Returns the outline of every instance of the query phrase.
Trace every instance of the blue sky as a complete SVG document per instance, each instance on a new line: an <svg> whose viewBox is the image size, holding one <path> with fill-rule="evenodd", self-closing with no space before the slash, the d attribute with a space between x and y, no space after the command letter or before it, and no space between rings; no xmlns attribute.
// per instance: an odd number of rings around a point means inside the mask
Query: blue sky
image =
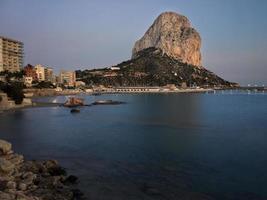
<svg viewBox="0 0 267 200"><path fill-rule="evenodd" d="M140 38L160 13L166 11L175 11L188 17L193 25L199 32L202 38L202 46L203 64L206 68L231 81L235 81L244 85L249 83L254 84L267 84L267 0L137 0L133 1L127 0L81 0L77 1L69 0L47 0L43 1L31 0L0 0L0 35L14 38L24 42L25 62L35 64L39 63L50 66L57 70L62 69L92 68L113 65L130 58L133 45L136 40Z"/></svg>

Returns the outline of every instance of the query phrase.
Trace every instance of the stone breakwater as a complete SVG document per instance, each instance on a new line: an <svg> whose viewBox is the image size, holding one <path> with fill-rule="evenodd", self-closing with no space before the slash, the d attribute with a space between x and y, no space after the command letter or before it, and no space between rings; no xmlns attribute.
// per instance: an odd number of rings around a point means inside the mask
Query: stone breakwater
<svg viewBox="0 0 267 200"><path fill-rule="evenodd" d="M82 199L82 194L79 190L75 188L75 183L77 183L77 177L71 175L67 176L66 172L63 168L59 166L58 162L54 160L40 161L25 161L23 156L15 153L12 150L12 145L8 142L0 139L0 199L3 200L69 200Z"/></svg>

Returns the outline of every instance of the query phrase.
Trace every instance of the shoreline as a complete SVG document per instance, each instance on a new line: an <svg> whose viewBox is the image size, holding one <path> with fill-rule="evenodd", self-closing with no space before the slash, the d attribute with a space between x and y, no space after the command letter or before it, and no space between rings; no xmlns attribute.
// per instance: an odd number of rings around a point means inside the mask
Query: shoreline
<svg viewBox="0 0 267 200"><path fill-rule="evenodd" d="M40 90L37 92L26 90L26 94L32 93L32 96L29 96L29 98L48 97L55 96L77 95L84 94L88 95L101 94L122 94L126 93L135 94L143 94L149 93L147 94L154 93L197 93L212 92L216 90L214 89L205 89L201 88L197 89L192 89L188 88L188 89L167 90L151 91L117 91L110 89L112 90L94 91L87 92L85 91L72 91L74 90L69 91L65 90L66 91L47 91L46 89Z"/></svg>
<svg viewBox="0 0 267 200"><path fill-rule="evenodd" d="M27 95L31 91L32 93L32 90L27 90L25 91L27 96L27 99L29 99L33 100L34 98L53 97L61 96L76 95L92 95L92 96L96 95L115 94L113 95L120 94L118 95L129 94L172 94L193 93L210 93L223 90L233 90L233 88L215 89L210 89L212 88L206 89L201 88L197 89L193 89L188 88L188 89L169 90L155 91L99 91L95 92L73 91L75 90L67 91L57 91L49 89L38 89L38 92L30 96ZM61 106L62 104L53 103L45 102L34 102L34 101L30 104L28 104L28 103L24 105L22 104L7 108L3 109L0 109L0 114L7 112L11 112L19 110L28 108L41 107L46 107ZM239 88L234 88L234 90L239 90L239 89L243 90L245 89Z"/></svg>

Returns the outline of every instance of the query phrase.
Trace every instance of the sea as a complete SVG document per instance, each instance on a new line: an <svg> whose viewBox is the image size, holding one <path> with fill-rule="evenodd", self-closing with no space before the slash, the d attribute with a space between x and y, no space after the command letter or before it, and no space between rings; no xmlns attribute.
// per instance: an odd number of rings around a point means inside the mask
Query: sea
<svg viewBox="0 0 267 200"><path fill-rule="evenodd" d="M232 90L224 90L208 93L120 94L104 94L99 96L85 95L79 95L88 104L98 100L112 100L126 102L118 105L99 105L80 107L80 113L70 113L70 109L58 106L36 107L7 112L0 114L0 138L12 142L15 152L22 154L29 160L37 160L56 159L68 172L79 178L78 186L84 194L84 199L101 200L140 200L159 200L193 199L246 200L267 199L267 92ZM67 100L68 96L34 98L34 101L43 102L62 103Z"/></svg>

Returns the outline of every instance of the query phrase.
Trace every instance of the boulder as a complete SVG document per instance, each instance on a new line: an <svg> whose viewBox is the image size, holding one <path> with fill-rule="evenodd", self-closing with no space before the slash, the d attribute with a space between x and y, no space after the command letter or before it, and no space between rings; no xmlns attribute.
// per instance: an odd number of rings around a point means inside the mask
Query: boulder
<svg viewBox="0 0 267 200"><path fill-rule="evenodd" d="M4 154L5 155L9 153L12 149L12 144L4 140L1 140L0 138L0 154Z"/></svg>
<svg viewBox="0 0 267 200"><path fill-rule="evenodd" d="M23 163L24 159L25 158L21 155L17 154L12 154L8 156L8 160L15 165L19 165L19 164Z"/></svg>
<svg viewBox="0 0 267 200"><path fill-rule="evenodd" d="M0 199L3 200L14 200L16 196L15 194L5 193L7 192L1 192L0 190Z"/></svg>
<svg viewBox="0 0 267 200"><path fill-rule="evenodd" d="M17 184L15 183L17 182L9 181L8 181L6 185L6 188L9 189L16 189Z"/></svg>
<svg viewBox="0 0 267 200"><path fill-rule="evenodd" d="M0 174L8 174L14 170L15 166L14 164L7 160L2 158L0 158Z"/></svg>
<svg viewBox="0 0 267 200"><path fill-rule="evenodd" d="M22 191L25 191L27 189L27 185L23 183L21 183L18 185L18 189Z"/></svg>

